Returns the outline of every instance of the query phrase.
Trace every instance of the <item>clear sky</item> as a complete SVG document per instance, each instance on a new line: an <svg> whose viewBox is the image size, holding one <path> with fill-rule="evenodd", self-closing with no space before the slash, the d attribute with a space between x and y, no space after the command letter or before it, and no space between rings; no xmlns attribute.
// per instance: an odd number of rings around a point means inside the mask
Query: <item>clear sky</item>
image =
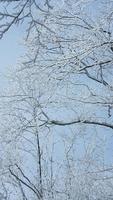
<svg viewBox="0 0 113 200"><path fill-rule="evenodd" d="M0 41L0 92L6 87L8 87L8 82L6 77L9 69L13 69L21 56L23 55L24 51L24 49L22 45L22 38L24 37L24 33L25 33L23 28L20 24L20 26L17 27L17 26L12 27L4 36Z"/></svg>

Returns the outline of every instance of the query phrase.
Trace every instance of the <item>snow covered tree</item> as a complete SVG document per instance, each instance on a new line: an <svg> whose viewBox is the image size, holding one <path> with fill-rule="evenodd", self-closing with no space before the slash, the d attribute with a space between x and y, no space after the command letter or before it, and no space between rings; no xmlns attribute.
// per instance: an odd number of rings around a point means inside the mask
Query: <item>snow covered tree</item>
<svg viewBox="0 0 113 200"><path fill-rule="evenodd" d="M57 3L53 0L49 1L28 1L7 2L1 1L7 5L7 10L1 14L1 39L13 24L25 21L28 25L24 44L28 49L24 58L17 68L12 81L13 92L4 94L3 98L3 116L5 114L1 136L2 140L2 144L5 144L4 150L5 154L3 161L3 172L5 167L7 176L3 174L3 192L7 191L8 195L4 195L5 198L28 199L82 200L94 200L113 199L113 194L112 189L113 185L112 172L113 174L112 144L113 120L112 112L113 106L113 69L112 65L113 61L113 14L112 10L113 2L108 0L101 1L91 0L77 1L67 0ZM11 193L10 197L7 196Z"/></svg>

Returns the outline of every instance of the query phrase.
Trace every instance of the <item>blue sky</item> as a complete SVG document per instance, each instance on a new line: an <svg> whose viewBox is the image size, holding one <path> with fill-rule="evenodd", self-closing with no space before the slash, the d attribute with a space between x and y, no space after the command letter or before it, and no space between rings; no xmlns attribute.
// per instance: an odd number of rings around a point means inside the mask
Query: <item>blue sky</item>
<svg viewBox="0 0 113 200"><path fill-rule="evenodd" d="M22 38L24 37L24 33L25 33L23 28L21 25L17 27L16 26L12 27L4 36L0 41L0 92L6 87L8 87L8 82L6 77L9 69L13 69L17 63L19 59L23 54L24 53L24 49L22 45Z"/></svg>

